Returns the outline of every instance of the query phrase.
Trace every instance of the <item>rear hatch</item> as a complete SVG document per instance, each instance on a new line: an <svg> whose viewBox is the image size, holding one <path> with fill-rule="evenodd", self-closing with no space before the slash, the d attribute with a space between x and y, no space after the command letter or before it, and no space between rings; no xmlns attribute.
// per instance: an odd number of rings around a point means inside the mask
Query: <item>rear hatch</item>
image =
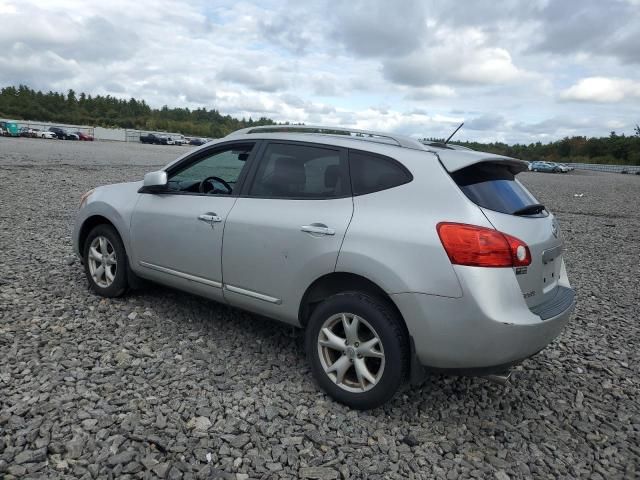
<svg viewBox="0 0 640 480"><path fill-rule="evenodd" d="M519 172L527 170L527 164L523 161L476 152L463 158L438 152L443 164L459 187L471 201L478 205L486 217L496 229L524 241L530 249L532 260L530 266L513 268L516 277L527 305L532 308L553 299L556 294L561 273L562 259L562 240L556 219L515 177Z"/></svg>

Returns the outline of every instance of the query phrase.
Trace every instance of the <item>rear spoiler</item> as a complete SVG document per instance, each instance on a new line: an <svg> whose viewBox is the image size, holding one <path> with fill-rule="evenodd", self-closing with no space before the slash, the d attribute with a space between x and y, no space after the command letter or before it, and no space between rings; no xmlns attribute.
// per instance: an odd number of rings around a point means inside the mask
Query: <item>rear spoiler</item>
<svg viewBox="0 0 640 480"><path fill-rule="evenodd" d="M513 158L499 155L475 151L461 150L429 149L429 151L437 156L444 167L448 172L452 173L472 165L480 163L486 163L499 164L507 166L513 175L528 170L528 166L527 162Z"/></svg>

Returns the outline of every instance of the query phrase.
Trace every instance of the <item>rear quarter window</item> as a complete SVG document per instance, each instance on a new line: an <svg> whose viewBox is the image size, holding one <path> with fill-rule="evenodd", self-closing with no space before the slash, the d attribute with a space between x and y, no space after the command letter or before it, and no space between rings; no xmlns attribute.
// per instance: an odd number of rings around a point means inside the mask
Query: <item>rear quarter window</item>
<svg viewBox="0 0 640 480"><path fill-rule="evenodd" d="M502 213L511 214L525 207L539 203L532 194L516 179L514 174L509 170L508 166L488 163L478 163L452 173L452 178L469 199L481 207Z"/></svg>
<svg viewBox="0 0 640 480"><path fill-rule="evenodd" d="M385 156L353 150L349 150L349 166L350 170L353 195L362 195L392 188L411 182L413 178L411 174L404 166L394 159Z"/></svg>

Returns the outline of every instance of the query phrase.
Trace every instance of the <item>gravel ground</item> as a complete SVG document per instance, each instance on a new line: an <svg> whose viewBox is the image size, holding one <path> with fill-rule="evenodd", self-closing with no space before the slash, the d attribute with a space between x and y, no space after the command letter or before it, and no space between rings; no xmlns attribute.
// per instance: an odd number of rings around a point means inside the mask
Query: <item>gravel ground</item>
<svg viewBox="0 0 640 480"><path fill-rule="evenodd" d="M517 369L514 386L502 388L479 378L433 376L420 387L407 388L385 407L369 412L352 411L330 400L312 384L297 330L163 287L149 287L112 301L90 294L80 264L72 258L70 231L81 193L96 185L136 179L189 148L0 138L0 477L11 478L307 478L588 478L597 479L636 478L640 456L638 258L640 247L640 177L580 172L563 175L524 173L520 177L542 201L558 214L565 235L567 269L580 298L572 323L555 343Z"/></svg>

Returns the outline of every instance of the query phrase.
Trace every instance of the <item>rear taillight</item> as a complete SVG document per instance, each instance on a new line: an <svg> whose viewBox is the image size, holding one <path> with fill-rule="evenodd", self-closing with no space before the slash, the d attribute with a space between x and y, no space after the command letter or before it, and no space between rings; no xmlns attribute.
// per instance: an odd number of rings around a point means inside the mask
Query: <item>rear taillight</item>
<svg viewBox="0 0 640 480"><path fill-rule="evenodd" d="M528 266L531 262L531 255L528 247L522 240L496 230L478 226L458 223L438 223L437 231L445 250L453 264L484 267L513 267Z"/></svg>

